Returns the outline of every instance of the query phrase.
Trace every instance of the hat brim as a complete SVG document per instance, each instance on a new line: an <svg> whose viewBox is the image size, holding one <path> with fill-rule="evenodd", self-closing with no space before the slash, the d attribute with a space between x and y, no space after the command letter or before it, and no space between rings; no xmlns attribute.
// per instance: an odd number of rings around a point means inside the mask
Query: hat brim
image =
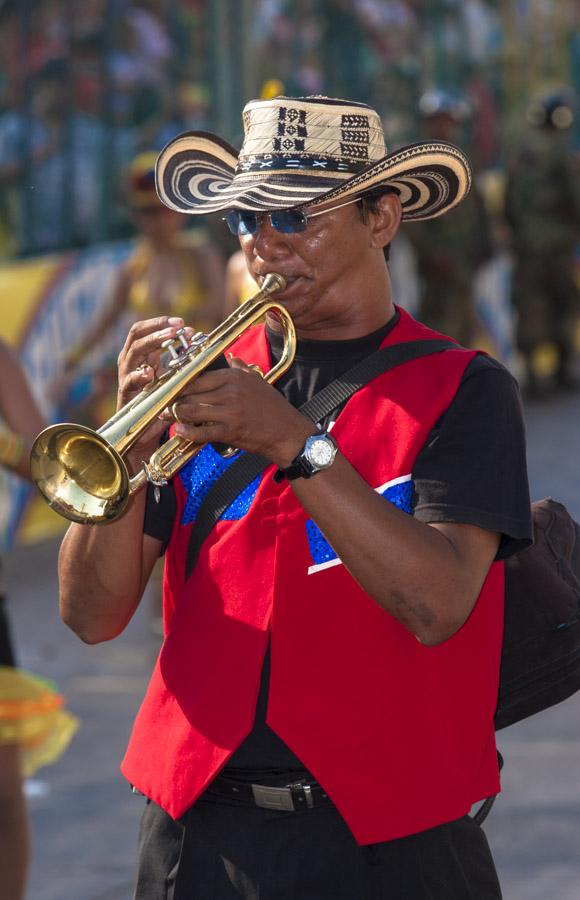
<svg viewBox="0 0 580 900"><path fill-rule="evenodd" d="M318 169L291 168L273 169L267 159L250 171L237 171L238 153L235 148L215 135L204 132L188 132L173 139L161 152L156 163L156 184L160 199L168 206L183 213L202 215L235 208L259 211L317 204L363 194L374 189L390 187L398 192L402 206L402 215L404 220L424 220L441 215L459 203L471 188L471 172L469 162L461 150L453 144L441 141L417 142L387 155L354 175L350 172L322 172Z"/></svg>

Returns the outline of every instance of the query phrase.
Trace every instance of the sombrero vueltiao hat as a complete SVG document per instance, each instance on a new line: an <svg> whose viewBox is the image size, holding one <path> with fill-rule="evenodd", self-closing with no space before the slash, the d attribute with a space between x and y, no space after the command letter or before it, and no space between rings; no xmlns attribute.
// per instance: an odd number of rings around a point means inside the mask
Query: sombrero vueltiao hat
<svg viewBox="0 0 580 900"><path fill-rule="evenodd" d="M415 143L388 154L380 116L365 104L319 96L300 98L275 97L269 100L252 100L243 111L244 141L240 152L216 135L205 132L188 132L174 138L159 155L156 167L156 184L159 197L169 207L184 213L205 214L231 209L260 211L309 205L361 195L377 188L392 187L399 193L405 220L423 220L441 215L460 202L470 188L471 178L470 166L463 152L452 144L440 140Z"/></svg>

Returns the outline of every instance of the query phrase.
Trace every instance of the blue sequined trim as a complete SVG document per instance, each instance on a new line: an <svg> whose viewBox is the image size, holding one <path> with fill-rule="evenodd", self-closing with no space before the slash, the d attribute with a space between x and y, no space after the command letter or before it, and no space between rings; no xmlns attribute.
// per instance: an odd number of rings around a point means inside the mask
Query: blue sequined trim
<svg viewBox="0 0 580 900"><path fill-rule="evenodd" d="M325 538L317 526L312 520L307 520L306 527L307 537L312 560L314 564L320 564L337 558L337 555L332 547Z"/></svg>
<svg viewBox="0 0 580 900"><path fill-rule="evenodd" d="M226 509L220 518L226 520L236 520L241 518L247 513L254 498L260 483L261 475L258 475L250 484L245 487L242 491L232 502Z"/></svg>
<svg viewBox="0 0 580 900"><path fill-rule="evenodd" d="M414 490L414 483L410 478L409 480L386 488L379 493L395 506L408 514L412 514L412 505Z"/></svg>
<svg viewBox="0 0 580 900"><path fill-rule="evenodd" d="M181 524L189 524L194 521L205 497L214 483L241 454L225 459L210 445L207 445L197 454L181 469L179 476L188 497L182 516ZM228 520L236 520L244 516L248 511L253 500L260 482L259 474L252 482L243 489L222 514L221 519Z"/></svg>
<svg viewBox="0 0 580 900"><path fill-rule="evenodd" d="M312 520L308 520L306 525L307 538L314 566L337 559L337 554L323 535L318 527ZM398 508L407 513L412 513L412 503L414 488L414 482L410 479L407 481L386 487L380 494Z"/></svg>

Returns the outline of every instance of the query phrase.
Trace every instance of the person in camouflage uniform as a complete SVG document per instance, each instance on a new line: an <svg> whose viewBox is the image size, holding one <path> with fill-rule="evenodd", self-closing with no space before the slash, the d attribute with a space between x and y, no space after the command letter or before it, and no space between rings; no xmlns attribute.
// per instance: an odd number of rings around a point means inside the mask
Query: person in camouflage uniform
<svg viewBox="0 0 580 900"><path fill-rule="evenodd" d="M555 93L540 97L532 102L527 115L529 127L522 142L508 166L505 201L505 217L511 229L514 263L512 301L518 313L517 342L525 364L526 387L532 396L542 389L533 365L533 353L540 344L551 341L558 351L558 363L555 375L555 387L567 388L575 385L572 369L574 350L574 328L579 306L579 296L574 274L574 255L579 240L580 200L572 157L566 145L565 132L573 121L571 102L565 94Z"/></svg>
<svg viewBox="0 0 580 900"><path fill-rule="evenodd" d="M491 229L481 193L474 183L468 196L446 216L437 218L428 223L416 222L406 232L416 252L418 273L420 282L420 304L418 318L430 327L449 335L465 346L472 346L476 338L477 322L473 293L474 276L478 268L490 259L492 252ZM424 129L427 139L457 143L458 133L462 124L471 113L466 102L442 90L433 90L424 94L419 103L419 111L424 123Z"/></svg>

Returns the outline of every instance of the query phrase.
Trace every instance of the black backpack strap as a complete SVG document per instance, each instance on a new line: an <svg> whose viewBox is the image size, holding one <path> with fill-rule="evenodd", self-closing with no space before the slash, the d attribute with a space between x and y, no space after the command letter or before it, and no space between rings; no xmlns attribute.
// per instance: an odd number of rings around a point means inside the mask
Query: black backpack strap
<svg viewBox="0 0 580 900"><path fill-rule="evenodd" d="M373 378L405 362L448 349L460 349L459 345L449 340L432 339L407 342L381 348L354 366L319 392L299 408L300 412L315 423L319 421L339 406ZM202 545L213 527L230 504L240 492L245 487L272 462L258 455L243 453L214 483L202 502L191 531L186 562L186 579L190 575L196 562Z"/></svg>

